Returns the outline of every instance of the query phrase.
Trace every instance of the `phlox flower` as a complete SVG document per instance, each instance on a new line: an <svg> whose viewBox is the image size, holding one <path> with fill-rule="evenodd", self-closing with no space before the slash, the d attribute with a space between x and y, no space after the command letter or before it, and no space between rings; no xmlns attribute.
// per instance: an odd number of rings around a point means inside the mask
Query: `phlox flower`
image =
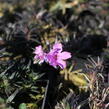
<svg viewBox="0 0 109 109"><path fill-rule="evenodd" d="M44 62L46 53L44 53L44 52L41 45L40 45L36 47L34 52L35 56L34 59L34 63L38 62L40 64Z"/></svg>
<svg viewBox="0 0 109 109"><path fill-rule="evenodd" d="M55 68L58 68L56 67L60 66L62 70L63 69L66 67L66 60L70 58L71 58L71 53L64 51L62 53L63 48L62 50L62 44L60 43L56 43L53 45L53 49L49 50L51 51L46 55L46 61Z"/></svg>
<svg viewBox="0 0 109 109"><path fill-rule="evenodd" d="M60 43L56 43L52 46L54 47L49 51L51 52L46 53L44 52L41 45L40 45L36 47L34 52L35 56L34 58L35 62L34 60L35 64L37 62L39 62L39 64L43 63L44 61L48 63L55 68L59 67L58 66L62 69L64 69L66 66L66 60L70 58L71 58L71 53L66 51L63 51L62 46L62 44Z"/></svg>

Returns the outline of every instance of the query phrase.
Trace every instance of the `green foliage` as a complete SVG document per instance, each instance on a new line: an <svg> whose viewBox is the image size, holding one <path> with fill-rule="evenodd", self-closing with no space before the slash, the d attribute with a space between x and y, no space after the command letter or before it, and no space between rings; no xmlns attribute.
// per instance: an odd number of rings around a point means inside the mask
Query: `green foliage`
<svg viewBox="0 0 109 109"><path fill-rule="evenodd" d="M79 87L80 91L82 89L87 91L89 84L89 78L87 74L82 73L82 69L80 69L73 71L73 68L72 65L69 69L65 69L60 72L61 75L65 77L63 78L67 81L70 81L71 82L75 85Z"/></svg>
<svg viewBox="0 0 109 109"><path fill-rule="evenodd" d="M19 105L19 109L27 109L26 106L26 105L27 104L23 103Z"/></svg>

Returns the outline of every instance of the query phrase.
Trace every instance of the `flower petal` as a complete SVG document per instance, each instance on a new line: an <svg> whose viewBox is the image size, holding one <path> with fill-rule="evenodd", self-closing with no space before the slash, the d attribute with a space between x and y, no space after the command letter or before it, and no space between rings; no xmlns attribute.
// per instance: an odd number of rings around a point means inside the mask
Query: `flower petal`
<svg viewBox="0 0 109 109"><path fill-rule="evenodd" d="M53 50L59 50L60 53L62 50L62 44L60 43L55 43L53 46Z"/></svg>
<svg viewBox="0 0 109 109"><path fill-rule="evenodd" d="M62 60L57 60L58 65L63 69L66 68L66 62Z"/></svg>
<svg viewBox="0 0 109 109"><path fill-rule="evenodd" d="M56 68L57 64L57 58L55 58L56 55L51 52L49 52L46 56L46 57L45 61L49 63L51 65Z"/></svg>
<svg viewBox="0 0 109 109"><path fill-rule="evenodd" d="M34 53L35 54L34 59L34 63L38 62L40 64L44 62L46 53L44 53L44 52L41 45L40 45L36 47Z"/></svg>
<svg viewBox="0 0 109 109"><path fill-rule="evenodd" d="M71 53L69 52L60 52L62 53L58 53L58 59L62 59L65 60L71 58Z"/></svg>
<svg viewBox="0 0 109 109"><path fill-rule="evenodd" d="M41 45L40 45L36 47L34 53L37 54L43 54L44 53Z"/></svg>
<svg viewBox="0 0 109 109"><path fill-rule="evenodd" d="M34 60L37 60L38 58L38 56L36 54L34 57Z"/></svg>

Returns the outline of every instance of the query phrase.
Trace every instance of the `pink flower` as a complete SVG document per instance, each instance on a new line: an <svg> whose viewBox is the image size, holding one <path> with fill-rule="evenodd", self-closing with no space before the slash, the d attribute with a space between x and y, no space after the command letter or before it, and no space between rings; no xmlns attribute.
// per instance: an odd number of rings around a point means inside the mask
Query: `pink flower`
<svg viewBox="0 0 109 109"><path fill-rule="evenodd" d="M35 54L34 61L35 59L34 63L39 62L39 64L43 63L44 62L46 53L44 53L44 52L41 45L40 45L36 47L34 53Z"/></svg>
<svg viewBox="0 0 109 109"><path fill-rule="evenodd" d="M40 45L35 48L34 55L35 53L34 61L35 59L34 63L38 62L40 64L44 62L44 61L49 63L49 64L55 68L59 67L58 66L62 68L63 70L66 66L66 60L70 58L71 58L71 53L69 52L63 51L62 53L63 48L62 50L62 44L60 43L55 43L53 46L53 47L50 51L49 53L45 53L43 50L41 45Z"/></svg>
<svg viewBox="0 0 109 109"><path fill-rule="evenodd" d="M53 49L49 50L51 51L46 55L46 61L51 65L56 68L58 67L56 66L60 66L63 70L66 66L66 60L70 58L71 58L71 53L67 52L66 51L62 52L62 44L61 43L57 43L53 45Z"/></svg>

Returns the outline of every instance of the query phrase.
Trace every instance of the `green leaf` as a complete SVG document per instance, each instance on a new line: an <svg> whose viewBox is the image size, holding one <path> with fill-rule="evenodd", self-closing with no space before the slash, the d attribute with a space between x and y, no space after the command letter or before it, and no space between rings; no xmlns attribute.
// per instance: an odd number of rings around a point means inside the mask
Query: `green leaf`
<svg viewBox="0 0 109 109"><path fill-rule="evenodd" d="M4 99L0 97L0 104L3 103L5 103L5 100Z"/></svg>
<svg viewBox="0 0 109 109"><path fill-rule="evenodd" d="M70 106L70 105L67 101L66 108L67 109L71 109Z"/></svg>
<svg viewBox="0 0 109 109"><path fill-rule="evenodd" d="M8 97L7 102L7 103L12 102L12 101L18 93L20 89L17 89L12 95Z"/></svg>
<svg viewBox="0 0 109 109"><path fill-rule="evenodd" d="M26 104L25 103L21 103L19 106L19 109L27 109L26 106Z"/></svg>

